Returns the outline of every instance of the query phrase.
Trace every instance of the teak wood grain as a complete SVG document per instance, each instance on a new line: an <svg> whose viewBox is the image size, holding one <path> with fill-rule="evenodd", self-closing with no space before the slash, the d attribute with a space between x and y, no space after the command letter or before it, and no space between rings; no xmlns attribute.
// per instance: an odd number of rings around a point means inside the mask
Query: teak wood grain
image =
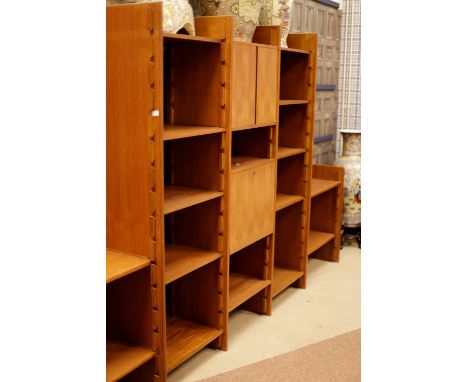
<svg viewBox="0 0 468 382"><path fill-rule="evenodd" d="M166 245L165 259L166 257L165 272L165 283L167 284L221 257L220 253L212 251L207 251L202 249L178 245L174 244Z"/></svg>
<svg viewBox="0 0 468 382"><path fill-rule="evenodd" d="M186 138L203 135L207 135L212 134L225 132L225 129L223 128L208 126L184 125L173 125L168 124L164 125L163 140L172 140Z"/></svg>
<svg viewBox="0 0 468 382"><path fill-rule="evenodd" d="M335 235L331 233L316 231L311 230L310 232L309 230L308 243L308 252L309 256L311 254L326 244L330 241L333 240Z"/></svg>
<svg viewBox="0 0 468 382"><path fill-rule="evenodd" d="M143 256L150 258L149 248L150 228L148 223L149 211L148 191L150 187L148 172L150 160L148 149L148 122L151 118L152 95L148 80L148 61L152 54L152 43L148 30L148 12L150 8L147 4L127 9L123 6L107 6L106 89L107 106L106 113L106 232L107 248ZM129 98L129 89L135 89ZM125 30L125 36L121 37L121 30Z"/></svg>
<svg viewBox="0 0 468 382"><path fill-rule="evenodd" d="M252 45L233 43L232 60L232 129L248 126L256 126L255 118L256 96L256 80L257 68L256 63L257 59L256 55L257 48Z"/></svg>
<svg viewBox="0 0 468 382"><path fill-rule="evenodd" d="M246 301L264 289L271 284L271 280L263 280L255 278L250 276L240 274L230 273L229 307L229 311L233 310Z"/></svg>
<svg viewBox="0 0 468 382"><path fill-rule="evenodd" d="M274 210L275 206L274 183L274 176L275 166L273 162L256 167L249 168L246 170L233 173L231 177L230 202L230 214L229 218L230 230L230 253L233 253L250 244L272 233L274 226Z"/></svg>
<svg viewBox="0 0 468 382"><path fill-rule="evenodd" d="M275 266L273 271L272 288L272 292L273 298L280 293L285 289L296 281L303 276L304 272L286 268Z"/></svg>
<svg viewBox="0 0 468 382"><path fill-rule="evenodd" d="M286 194L278 192L276 195L276 199L275 210L278 211L282 209L290 206L296 203L304 200L304 196L298 195Z"/></svg>
<svg viewBox="0 0 468 382"><path fill-rule="evenodd" d="M164 213L167 214L201 203L222 196L223 193L221 192L210 190L199 189L191 187L173 186L165 186L165 194Z"/></svg>
<svg viewBox="0 0 468 382"><path fill-rule="evenodd" d="M108 250L106 250L106 284L125 276L129 274L137 271L150 265L150 260L144 257Z"/></svg>
<svg viewBox="0 0 468 382"><path fill-rule="evenodd" d="M276 79L277 77L278 65L278 48L274 47L258 47L257 52L257 75L256 98L256 124L263 124L267 123L276 124L277 120L277 99L278 83Z"/></svg>
<svg viewBox="0 0 468 382"><path fill-rule="evenodd" d="M106 209L107 249L143 256L151 260L151 266L131 273L108 284L106 288L107 337L148 347L158 354L151 362L147 362L129 375L123 380L145 382L165 369L165 347L161 339L165 339L165 315L157 313L164 305L164 293L157 293L152 299L151 286L152 281L160 284L164 266L161 261L163 249L163 233L162 130L164 113L163 108L162 75L162 3L107 6L106 14L107 42L106 82L107 108L106 146L107 198Z"/></svg>
<svg viewBox="0 0 468 382"><path fill-rule="evenodd" d="M338 262L339 258L341 241L341 232L343 205L343 194L344 168L336 166L318 165L314 165L311 193L311 208L310 229L314 231L325 232L334 236L325 243L321 243L320 247L315 248L310 246L309 251L313 257L325 260Z"/></svg>
<svg viewBox="0 0 468 382"><path fill-rule="evenodd" d="M176 318L168 322L167 333L167 372L169 372L182 363L222 334L222 330L218 330L192 322Z"/></svg>
<svg viewBox="0 0 468 382"><path fill-rule="evenodd" d="M150 349L138 346L107 340L106 343L106 382L112 382L117 381L125 376L149 360L154 357L154 352Z"/></svg>
<svg viewBox="0 0 468 382"><path fill-rule="evenodd" d="M279 111L277 169L277 201L276 210L274 267L272 286L272 293L274 297L290 285L304 288L306 284L307 244L310 210L310 202L309 193L312 170L313 132L315 90L316 52L317 36L312 34L303 34L299 36L292 36L288 41L289 48L281 48L280 57L280 74ZM299 201L294 195L302 197Z"/></svg>

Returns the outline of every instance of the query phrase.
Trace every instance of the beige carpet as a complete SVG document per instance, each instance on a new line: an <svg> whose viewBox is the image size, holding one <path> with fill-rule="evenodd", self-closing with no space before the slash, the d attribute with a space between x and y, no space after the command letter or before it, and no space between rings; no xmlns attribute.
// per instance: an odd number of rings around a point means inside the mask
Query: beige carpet
<svg viewBox="0 0 468 382"><path fill-rule="evenodd" d="M203 380L203 382L236 382L240 381L265 382L283 381L294 382L358 382L361 378L360 359L361 343L360 338L361 330L359 329L291 352L243 367L238 369Z"/></svg>
<svg viewBox="0 0 468 382"><path fill-rule="evenodd" d="M354 330L361 328L360 313L360 284L361 250L355 246L345 246L341 253L341 260L338 264L313 259L309 260L307 289L288 288L273 300L273 316L259 315L242 310L236 310L230 314L229 325L229 351L225 352L207 348L202 350L169 374L169 382L191 382L198 381L230 371L323 341Z"/></svg>

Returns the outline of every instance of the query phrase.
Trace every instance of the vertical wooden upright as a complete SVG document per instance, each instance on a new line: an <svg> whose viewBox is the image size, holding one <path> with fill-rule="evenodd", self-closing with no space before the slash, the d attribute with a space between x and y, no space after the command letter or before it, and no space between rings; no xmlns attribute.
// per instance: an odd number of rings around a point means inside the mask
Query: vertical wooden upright
<svg viewBox="0 0 468 382"><path fill-rule="evenodd" d="M162 130L161 21L161 4L115 5L107 7L107 93L106 161L107 183L106 191L107 329L107 380L153 381L165 353L159 339L164 337L164 314L158 314L158 309L164 305L163 296L153 293L151 285L160 285L163 268L156 274L153 269L162 263L162 186L155 181L162 164L161 148L162 142Z"/></svg>

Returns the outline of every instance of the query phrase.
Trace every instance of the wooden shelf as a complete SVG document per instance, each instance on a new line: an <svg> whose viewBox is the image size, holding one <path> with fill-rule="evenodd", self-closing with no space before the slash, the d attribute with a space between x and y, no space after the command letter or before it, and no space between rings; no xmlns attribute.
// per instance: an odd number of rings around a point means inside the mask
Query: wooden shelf
<svg viewBox="0 0 468 382"><path fill-rule="evenodd" d="M280 147L279 147L278 146L277 158L279 159L296 155L301 154L306 152L307 151L303 148Z"/></svg>
<svg viewBox="0 0 468 382"><path fill-rule="evenodd" d="M180 319L174 317L172 320L168 320L166 333L167 341L167 372L171 371L222 334L223 330L216 329Z"/></svg>
<svg viewBox="0 0 468 382"><path fill-rule="evenodd" d="M217 126L208 126L186 125L175 125L165 124L163 132L163 141L173 140L211 134L220 133L226 130Z"/></svg>
<svg viewBox="0 0 468 382"><path fill-rule="evenodd" d="M286 48L282 47L281 50L283 52L299 53L302 54L309 55L310 53L309 51L305 50L290 48Z"/></svg>
<svg viewBox="0 0 468 382"><path fill-rule="evenodd" d="M275 210L278 211L296 203L303 200L305 199L300 195L294 195L281 193L277 193L276 196Z"/></svg>
<svg viewBox="0 0 468 382"><path fill-rule="evenodd" d="M313 178L311 180L311 198L312 198L332 189L340 185L339 181L328 180Z"/></svg>
<svg viewBox="0 0 468 382"><path fill-rule="evenodd" d="M279 101L279 105L293 105L304 104L308 104L309 102L308 100L300 99L283 99Z"/></svg>
<svg viewBox="0 0 468 382"><path fill-rule="evenodd" d="M231 273L229 279L229 296L228 311L230 312L266 287L271 284L271 280L262 280L241 274Z"/></svg>
<svg viewBox="0 0 468 382"><path fill-rule="evenodd" d="M322 232L318 231L309 231L308 242L308 251L307 249L308 255L309 255L326 244L330 241L334 239L335 235L331 233Z"/></svg>
<svg viewBox="0 0 468 382"><path fill-rule="evenodd" d="M222 196L222 192L210 190L199 189L190 187L176 186L165 186L164 193L164 214L168 214L215 198Z"/></svg>
<svg viewBox="0 0 468 382"><path fill-rule="evenodd" d="M233 127L232 130L233 132L238 131L248 130L251 129L267 127L273 126L276 124L274 123L264 123L265 124L246 125L248 126Z"/></svg>
<svg viewBox="0 0 468 382"><path fill-rule="evenodd" d="M188 41L199 42L214 43L219 44L222 42L219 40L200 36L196 36L179 34L163 34L163 38L166 40L181 41L181 42Z"/></svg>
<svg viewBox="0 0 468 382"><path fill-rule="evenodd" d="M118 252L111 250L106 250L106 284L139 270L146 267L150 265L150 260L144 257Z"/></svg>
<svg viewBox="0 0 468 382"><path fill-rule="evenodd" d="M165 285L221 257L220 253L212 251L207 251L202 249L196 248L173 244L170 244L165 246Z"/></svg>
<svg viewBox="0 0 468 382"><path fill-rule="evenodd" d="M106 343L106 381L108 382L117 381L154 357L154 352L151 350L140 346L128 345L123 343L107 340Z"/></svg>
<svg viewBox="0 0 468 382"><path fill-rule="evenodd" d="M274 159L270 158L247 157L245 156L238 156L236 157L232 157L231 166L231 172L233 173L243 171L252 168L264 165L270 163L274 161Z"/></svg>
<svg viewBox="0 0 468 382"><path fill-rule="evenodd" d="M272 295L273 297L277 295L297 280L302 277L304 273L300 271L275 266L273 271L272 290Z"/></svg>

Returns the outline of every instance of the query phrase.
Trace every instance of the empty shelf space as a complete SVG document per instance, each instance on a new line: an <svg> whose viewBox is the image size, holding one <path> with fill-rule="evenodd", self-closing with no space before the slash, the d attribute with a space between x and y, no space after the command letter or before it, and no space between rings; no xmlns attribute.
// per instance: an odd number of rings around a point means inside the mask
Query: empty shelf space
<svg viewBox="0 0 468 382"><path fill-rule="evenodd" d="M145 267L150 265L150 260L144 257L128 254L111 250L106 250L106 284L139 270Z"/></svg>
<svg viewBox="0 0 468 382"><path fill-rule="evenodd" d="M304 273L300 271L275 266L273 271L272 290L272 295L273 297L277 295L297 280L302 277Z"/></svg>
<svg viewBox="0 0 468 382"><path fill-rule="evenodd" d="M249 157L243 156L232 157L231 166L231 170L233 173L264 165L270 163L274 161L274 159L268 158Z"/></svg>
<svg viewBox="0 0 468 382"><path fill-rule="evenodd" d="M165 250L165 285L221 257L221 254L217 252L174 244L167 244Z"/></svg>
<svg viewBox="0 0 468 382"><path fill-rule="evenodd" d="M318 231L309 231L308 242L308 251L307 251L309 255L317 250L326 244L330 241L334 239L335 235L331 233L322 232Z"/></svg>
<svg viewBox="0 0 468 382"><path fill-rule="evenodd" d="M171 371L183 362L221 335L223 331L177 318L173 318L172 320L168 320L166 333L167 341L167 358L166 362L167 366L167 372Z"/></svg>
<svg viewBox="0 0 468 382"><path fill-rule="evenodd" d="M293 105L302 104L306 104L310 101L302 99L301 99L283 99L279 101L279 105Z"/></svg>
<svg viewBox="0 0 468 382"><path fill-rule="evenodd" d="M116 381L125 376L149 360L154 356L154 352L150 349L138 346L130 345L118 342L107 340L106 343L106 382Z"/></svg>
<svg viewBox="0 0 468 382"><path fill-rule="evenodd" d="M223 193L218 191L199 189L190 187L176 186L167 186L166 184L164 191L164 214L168 214L200 203L222 196Z"/></svg>
<svg viewBox="0 0 468 382"><path fill-rule="evenodd" d="M218 126L208 126L186 125L176 125L164 124L163 137L164 141L171 140L179 139L197 136L218 133L226 131Z"/></svg>
<svg viewBox="0 0 468 382"><path fill-rule="evenodd" d="M312 178L311 181L311 198L312 198L321 194L339 185L340 183L339 181L329 180L320 179L316 178Z"/></svg>
<svg viewBox="0 0 468 382"><path fill-rule="evenodd" d="M282 52L286 52L297 53L304 54L308 55L310 52L306 50L292 48L288 48L282 47L281 50Z"/></svg>
<svg viewBox="0 0 468 382"><path fill-rule="evenodd" d="M283 147L278 147L277 158L279 159L292 156L295 155L304 153L307 151L303 148L299 148Z"/></svg>
<svg viewBox="0 0 468 382"><path fill-rule="evenodd" d="M271 284L271 280L263 280L241 274L231 273L229 279L229 299L228 308L229 312L230 312L262 290L266 287Z"/></svg>
<svg viewBox="0 0 468 382"><path fill-rule="evenodd" d="M289 206L301 201L305 199L300 195L294 195L281 193L277 193L276 197L275 210L278 211Z"/></svg>
<svg viewBox="0 0 468 382"><path fill-rule="evenodd" d="M167 40L179 41L184 42L184 41L188 42L190 41L197 42L218 43L218 44L222 41L206 37L178 34L163 34L164 39Z"/></svg>

